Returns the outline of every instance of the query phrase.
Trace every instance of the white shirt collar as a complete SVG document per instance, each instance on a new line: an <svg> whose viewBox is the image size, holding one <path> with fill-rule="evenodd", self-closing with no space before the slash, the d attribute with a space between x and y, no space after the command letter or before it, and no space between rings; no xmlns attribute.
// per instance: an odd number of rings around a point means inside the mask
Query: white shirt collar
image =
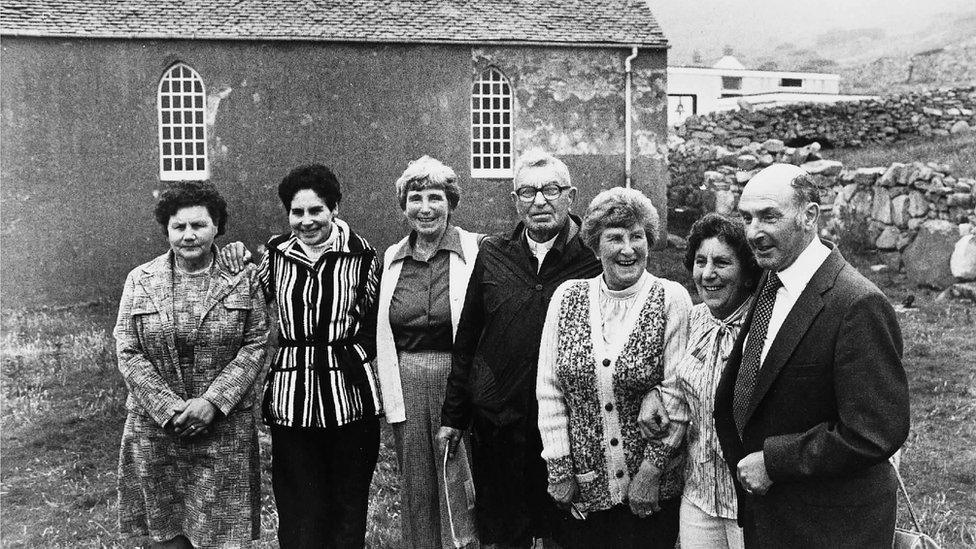
<svg viewBox="0 0 976 549"><path fill-rule="evenodd" d="M785 269L777 273L784 287L790 295L799 296L817 271L830 254L831 249L822 243L816 236L801 253L792 264Z"/></svg>
<svg viewBox="0 0 976 549"><path fill-rule="evenodd" d="M537 242L530 237L526 231L526 240L529 248L537 257L541 254L544 256L554 245L555 241L558 237L558 233L550 239L544 242Z"/></svg>

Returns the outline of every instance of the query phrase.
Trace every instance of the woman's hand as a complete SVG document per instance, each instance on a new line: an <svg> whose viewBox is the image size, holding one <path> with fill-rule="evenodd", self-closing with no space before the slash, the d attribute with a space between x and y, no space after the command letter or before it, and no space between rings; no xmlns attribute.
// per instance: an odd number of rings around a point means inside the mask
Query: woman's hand
<svg viewBox="0 0 976 549"><path fill-rule="evenodd" d="M571 476L556 483L550 483L548 486L548 493L560 508L566 510L570 509L572 503L579 493L579 489L576 479Z"/></svg>
<svg viewBox="0 0 976 549"><path fill-rule="evenodd" d="M628 502L632 513L640 518L644 518L660 510L659 501L659 495L661 471L648 461L644 459L637 473L631 481L628 493Z"/></svg>
<svg viewBox="0 0 976 549"><path fill-rule="evenodd" d="M174 428L174 432L179 436L184 437L191 437L208 432L207 428L216 416L217 410L215 406L205 399L201 398L193 398L186 401L186 406L181 414L176 419L171 421Z"/></svg>
<svg viewBox="0 0 976 549"><path fill-rule="evenodd" d="M652 389L647 394L642 401L638 418L638 425L645 438L660 438L666 435L670 424L670 420L658 390Z"/></svg>
<svg viewBox="0 0 976 549"><path fill-rule="evenodd" d="M247 249L243 243L239 241L235 241L226 245L218 251L218 262L220 266L234 274L241 272L252 258L252 254Z"/></svg>

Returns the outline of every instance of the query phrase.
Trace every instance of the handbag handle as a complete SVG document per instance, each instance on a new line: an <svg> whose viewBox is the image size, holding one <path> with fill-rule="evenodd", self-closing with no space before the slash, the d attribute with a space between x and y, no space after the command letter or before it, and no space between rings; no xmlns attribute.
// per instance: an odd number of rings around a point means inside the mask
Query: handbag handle
<svg viewBox="0 0 976 549"><path fill-rule="evenodd" d="M901 492L904 497L908 511L917 532L923 533L922 529L916 515L908 493L896 462L892 461L892 463Z"/></svg>

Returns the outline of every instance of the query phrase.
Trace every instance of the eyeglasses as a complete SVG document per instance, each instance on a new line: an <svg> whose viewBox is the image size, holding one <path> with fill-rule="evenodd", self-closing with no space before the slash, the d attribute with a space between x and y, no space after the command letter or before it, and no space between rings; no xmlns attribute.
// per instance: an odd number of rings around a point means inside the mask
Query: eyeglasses
<svg viewBox="0 0 976 549"><path fill-rule="evenodd" d="M568 186L561 186L554 184L547 184L541 187L524 186L517 189L514 193L521 201L528 202L534 201L537 194L541 192L543 196L546 200L553 200L559 197L563 192L572 187Z"/></svg>

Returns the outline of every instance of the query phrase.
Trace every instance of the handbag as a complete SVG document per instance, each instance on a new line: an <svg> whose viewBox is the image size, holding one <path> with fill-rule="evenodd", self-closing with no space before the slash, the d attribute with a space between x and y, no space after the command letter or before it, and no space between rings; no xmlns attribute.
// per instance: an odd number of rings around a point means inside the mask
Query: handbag
<svg viewBox="0 0 976 549"><path fill-rule="evenodd" d="M923 533L911 502L906 488L898 468L899 462L897 453L891 460L901 492L904 497L909 514L915 529L909 530L895 527L893 549L941 549L941 547L930 537Z"/></svg>
<svg viewBox="0 0 976 549"><path fill-rule="evenodd" d="M458 445L455 459L449 459L449 447L445 447L443 459L443 486L452 540L456 548L464 547L477 541L477 536L474 505L475 501L475 491L464 442L460 441Z"/></svg>

